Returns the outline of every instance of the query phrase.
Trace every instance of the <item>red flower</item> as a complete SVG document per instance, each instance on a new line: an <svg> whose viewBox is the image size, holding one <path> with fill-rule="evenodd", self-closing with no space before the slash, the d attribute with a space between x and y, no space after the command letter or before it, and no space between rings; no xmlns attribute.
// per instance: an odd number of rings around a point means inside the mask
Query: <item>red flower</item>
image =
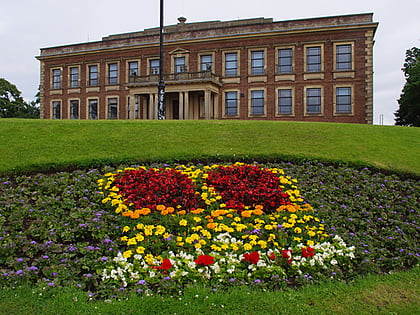
<svg viewBox="0 0 420 315"><path fill-rule="evenodd" d="M202 201L195 191L196 186L188 176L174 169L141 169L130 170L123 171L115 176L115 186L119 189L119 193L124 197L126 205L132 203L134 208L139 209L148 208L154 211L157 205L164 205L168 207L175 207L180 206L186 210L195 209L204 206Z"/></svg>
<svg viewBox="0 0 420 315"><path fill-rule="evenodd" d="M152 266L153 269L160 270L170 270L168 269L172 268L172 264L169 259L164 259L161 265L159 266Z"/></svg>
<svg viewBox="0 0 420 315"><path fill-rule="evenodd" d="M271 260L275 260L276 258L277 257L273 254L275 253L271 253L269 257Z"/></svg>
<svg viewBox="0 0 420 315"><path fill-rule="evenodd" d="M196 259L194 261L195 263L201 265L205 265L203 266L214 264L214 257L207 255L201 255Z"/></svg>
<svg viewBox="0 0 420 315"><path fill-rule="evenodd" d="M250 254L246 253L245 252L243 261L248 261L252 263L253 264L257 264L257 263L260 259L259 253L255 251L256 252L248 253Z"/></svg>
<svg viewBox="0 0 420 315"><path fill-rule="evenodd" d="M292 261L292 250L282 250L282 257L287 259L288 264L290 265Z"/></svg>
<svg viewBox="0 0 420 315"><path fill-rule="evenodd" d="M215 189L225 203L227 208L235 209L240 212L247 206L253 207L256 205L262 205L264 210L268 212L272 212L280 206L290 204L289 195L283 192L280 186L280 179L278 175L270 171L255 165L233 165L229 166L220 166L210 171L206 180L207 184Z"/></svg>
<svg viewBox="0 0 420 315"><path fill-rule="evenodd" d="M305 257L313 257L314 255L314 249L309 246L307 248L303 248L301 249L302 251L302 256Z"/></svg>

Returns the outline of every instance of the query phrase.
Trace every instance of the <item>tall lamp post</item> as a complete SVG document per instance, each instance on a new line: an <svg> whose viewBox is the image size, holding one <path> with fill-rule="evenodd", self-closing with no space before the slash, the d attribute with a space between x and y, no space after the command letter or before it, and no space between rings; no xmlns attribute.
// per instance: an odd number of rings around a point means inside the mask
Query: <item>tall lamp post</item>
<svg viewBox="0 0 420 315"><path fill-rule="evenodd" d="M159 31L160 39L160 50L159 69L159 73L158 94L158 120L164 120L165 118L165 87L163 75L163 20L163 0L160 0L160 33Z"/></svg>

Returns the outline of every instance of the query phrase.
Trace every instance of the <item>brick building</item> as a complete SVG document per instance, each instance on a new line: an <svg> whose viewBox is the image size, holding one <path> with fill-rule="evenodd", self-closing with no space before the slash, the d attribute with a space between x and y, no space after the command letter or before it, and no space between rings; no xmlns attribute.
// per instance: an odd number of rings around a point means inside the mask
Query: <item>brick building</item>
<svg viewBox="0 0 420 315"><path fill-rule="evenodd" d="M186 23L186 18L179 18L179 23L164 27L164 59L165 103L166 119L254 119L365 123L373 123L373 52L374 36L378 23L372 21L372 13L273 22L271 18L259 18L221 22L217 21ZM157 119L157 86L159 75L159 27L137 32L107 36L100 41L40 49L42 53L37 57L41 65L40 73L41 118L50 119Z"/></svg>

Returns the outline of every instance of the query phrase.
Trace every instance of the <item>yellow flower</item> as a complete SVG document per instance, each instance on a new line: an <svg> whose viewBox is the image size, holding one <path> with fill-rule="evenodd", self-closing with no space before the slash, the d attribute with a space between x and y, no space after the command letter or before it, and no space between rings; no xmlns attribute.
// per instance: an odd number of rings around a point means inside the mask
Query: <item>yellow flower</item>
<svg viewBox="0 0 420 315"><path fill-rule="evenodd" d="M158 225L156 228L155 235L160 235L164 233L166 229L165 228L164 226Z"/></svg>
<svg viewBox="0 0 420 315"><path fill-rule="evenodd" d="M302 231L300 227L296 227L294 230L295 233L300 234Z"/></svg>
<svg viewBox="0 0 420 315"><path fill-rule="evenodd" d="M299 242L301 242L302 238L296 237L295 236L293 240Z"/></svg>
<svg viewBox="0 0 420 315"><path fill-rule="evenodd" d="M259 246L263 249L267 247L267 242L263 240L259 240L258 243Z"/></svg>
<svg viewBox="0 0 420 315"><path fill-rule="evenodd" d="M130 229L130 227L128 226L124 226L123 228L123 232L128 232Z"/></svg>
<svg viewBox="0 0 420 315"><path fill-rule="evenodd" d="M214 244L213 244L210 246L212 250L216 251L220 251L222 249L220 247Z"/></svg>
<svg viewBox="0 0 420 315"><path fill-rule="evenodd" d="M267 230L272 230L273 228L273 226L271 225L266 225L263 227Z"/></svg>
<svg viewBox="0 0 420 315"><path fill-rule="evenodd" d="M148 265L152 265L154 261L154 258L152 254L146 254L144 258L146 262Z"/></svg>
<svg viewBox="0 0 420 315"><path fill-rule="evenodd" d="M142 242L144 239L144 237L142 233L138 233L137 235L136 233L136 240L140 242Z"/></svg>
<svg viewBox="0 0 420 315"><path fill-rule="evenodd" d="M314 241L310 240L307 241L307 246L313 246L315 244Z"/></svg>
<svg viewBox="0 0 420 315"><path fill-rule="evenodd" d="M252 249L252 245L248 243L246 244L244 244L244 250L248 251Z"/></svg>
<svg viewBox="0 0 420 315"><path fill-rule="evenodd" d="M316 233L312 231L308 231L307 235L308 234L311 238L312 237L316 235Z"/></svg>
<svg viewBox="0 0 420 315"><path fill-rule="evenodd" d="M124 252L123 253L123 257L126 258L130 258L132 256L133 252L132 250L128 250Z"/></svg>
<svg viewBox="0 0 420 315"><path fill-rule="evenodd" d="M127 243L127 245L136 245L137 243L137 242L135 237L131 238L130 238Z"/></svg>
<svg viewBox="0 0 420 315"><path fill-rule="evenodd" d="M237 244L233 243L231 244L230 244L232 249L235 251L238 251L239 250L239 246Z"/></svg>

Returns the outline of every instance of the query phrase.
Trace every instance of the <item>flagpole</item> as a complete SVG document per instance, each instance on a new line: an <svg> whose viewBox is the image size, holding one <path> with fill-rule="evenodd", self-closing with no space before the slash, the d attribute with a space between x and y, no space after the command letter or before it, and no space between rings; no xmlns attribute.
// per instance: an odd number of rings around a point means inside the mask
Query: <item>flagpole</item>
<svg viewBox="0 0 420 315"><path fill-rule="evenodd" d="M158 119L160 120L164 120L165 118L165 89L164 76L163 53L163 11L164 13L163 4L163 0L160 0L160 26L159 30L160 40L160 49L159 68L159 72L158 95Z"/></svg>

